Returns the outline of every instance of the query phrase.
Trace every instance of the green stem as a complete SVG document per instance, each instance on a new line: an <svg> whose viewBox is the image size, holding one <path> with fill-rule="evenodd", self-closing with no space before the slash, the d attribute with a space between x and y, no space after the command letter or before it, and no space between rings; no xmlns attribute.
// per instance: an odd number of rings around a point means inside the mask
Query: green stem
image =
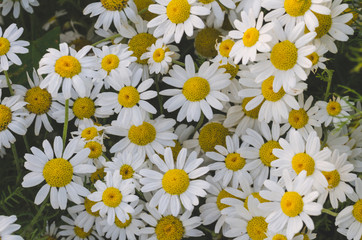
<svg viewBox="0 0 362 240"><path fill-rule="evenodd" d="M185 67L185 63L175 60L172 60L173 65L174 64L177 64L181 66Z"/></svg>
<svg viewBox="0 0 362 240"><path fill-rule="evenodd" d="M23 138L24 142L27 152L30 152L30 149L28 141L26 135L23 135Z"/></svg>
<svg viewBox="0 0 362 240"><path fill-rule="evenodd" d="M324 213L326 213L334 217L335 217L339 214L337 213L336 213L328 209L323 208L322 211Z"/></svg>
<svg viewBox="0 0 362 240"><path fill-rule="evenodd" d="M143 9L138 12L139 16L140 15L146 12L147 10L148 12L148 7L147 7Z"/></svg>
<svg viewBox="0 0 362 240"><path fill-rule="evenodd" d="M21 175L22 177L20 163L16 147L17 146L13 143L12 145L11 143L11 147L14 159L17 172L17 178L16 182L18 183L18 180L19 182Z"/></svg>
<svg viewBox="0 0 362 240"><path fill-rule="evenodd" d="M6 79L7 85L9 89L11 95L14 95L14 92L10 82L9 76L7 71L4 71Z"/></svg>
<svg viewBox="0 0 362 240"><path fill-rule="evenodd" d="M204 119L204 115L201 111L201 115L199 121L196 126L192 134L190 135L193 136L198 130L199 129L200 129L203 123Z"/></svg>
<svg viewBox="0 0 362 240"><path fill-rule="evenodd" d="M111 161L103 152L102 155L106 160L107 162Z"/></svg>
<svg viewBox="0 0 362 240"><path fill-rule="evenodd" d="M33 226L38 222L39 222L39 218L40 218L44 217L42 215L45 208L48 204L50 194L48 194L48 195L44 201L42 203L37 213L29 224L24 229L24 233L28 232L33 230Z"/></svg>
<svg viewBox="0 0 362 240"><path fill-rule="evenodd" d="M160 112L161 116L163 113L163 105L162 96L159 94L160 90L159 86L160 74L157 74L156 77L155 86L156 84L156 89L158 96L157 95L158 99Z"/></svg>
<svg viewBox="0 0 362 240"><path fill-rule="evenodd" d="M328 101L326 100L328 99L331 85L332 82L333 70L325 70L325 71L327 74L327 78L328 82L327 87L324 98L324 101Z"/></svg>
<svg viewBox="0 0 362 240"><path fill-rule="evenodd" d="M66 99L65 104L65 115L63 131L63 150L64 150L66 142L68 127L68 123L69 107L69 99Z"/></svg>
<svg viewBox="0 0 362 240"><path fill-rule="evenodd" d="M96 46L101 43L104 42L111 40L111 41L115 39L116 38L122 36L120 34L116 34L114 35L109 37L101 40L97 42L92 44L92 46Z"/></svg>

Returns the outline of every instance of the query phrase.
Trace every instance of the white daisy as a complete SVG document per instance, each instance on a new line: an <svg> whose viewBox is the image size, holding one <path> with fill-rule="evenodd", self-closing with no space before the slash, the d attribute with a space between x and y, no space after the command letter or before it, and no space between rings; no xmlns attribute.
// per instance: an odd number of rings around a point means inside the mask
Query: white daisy
<svg viewBox="0 0 362 240"><path fill-rule="evenodd" d="M332 122L335 127L337 127L343 125L343 123L347 123L351 120L347 117L351 114L347 113L352 111L352 109L353 103L348 101L348 96L344 96L343 98L339 97L330 99L328 103L324 101L317 101L316 104L320 108L316 115L317 118L320 122L322 125L324 122L324 126L329 126Z"/></svg>
<svg viewBox="0 0 362 240"><path fill-rule="evenodd" d="M230 53L230 52L235 43L236 42L232 39L227 35L228 36L221 36L221 42L217 41L215 47L217 54L211 61L214 62L218 62L221 64L225 64L230 58L231 60Z"/></svg>
<svg viewBox="0 0 362 240"><path fill-rule="evenodd" d="M316 49L314 52L307 56L307 57L312 63L312 67L310 70L314 73L316 73L318 69L322 69L325 70L326 68L325 62L329 60L328 58L324 57L324 56L328 51L328 49L318 41L315 41L313 42L316 47ZM308 76L308 73L307 74Z"/></svg>
<svg viewBox="0 0 362 240"><path fill-rule="evenodd" d="M80 122L79 126L78 127L78 131L71 132L71 135L73 139L81 139L85 141L89 141L95 139L99 140L100 138L100 142L103 142L103 139L106 137L104 133L105 127L97 124L90 119L84 119L84 121Z"/></svg>
<svg viewBox="0 0 362 240"><path fill-rule="evenodd" d="M85 164L84 161L91 151L88 149L84 149L73 156L76 147L75 142L71 142L66 146L63 153L63 145L61 137L55 137L53 147L50 144L48 140L44 140L43 143L44 152L37 148L32 146L31 150L32 154L27 153L24 157L26 161L24 165L25 168L31 171L31 172L25 175L23 179L22 186L26 188L35 186L41 183L45 180L46 183L40 188L35 198L34 203L38 205L44 201L50 190L50 203L54 209L66 209L68 198L75 203L80 204L81 200L79 196L86 196L90 193L89 190L82 186L82 180L75 175L86 173L93 173L96 169L93 165Z"/></svg>
<svg viewBox="0 0 362 240"><path fill-rule="evenodd" d="M92 229L86 231L75 223L74 220L76 217L75 215L71 215L72 219L65 216L61 216L61 219L67 224L65 225L61 225L59 228L60 230L58 234L64 238L61 239L74 240L82 240L80 239L89 240L103 240L104 238L100 236Z"/></svg>
<svg viewBox="0 0 362 240"><path fill-rule="evenodd" d="M326 139L325 144L332 150L330 151L338 150L340 154L346 153L350 157L353 153L353 151L350 144L355 141L351 137L351 140L348 135L347 129L348 128L344 127L341 130L337 131L335 129L331 131L327 131L325 138ZM352 134L354 133L353 131Z"/></svg>
<svg viewBox="0 0 362 240"><path fill-rule="evenodd" d="M36 0L22 0L18 1L10 0L5 0L0 4L0 8L2 8L2 16L6 16L11 10L13 7L13 14L14 18L18 18L20 14L20 6L27 12L32 14L33 12L33 7L39 6L39 2Z"/></svg>
<svg viewBox="0 0 362 240"><path fill-rule="evenodd" d="M210 62L206 61L201 65L197 74L195 71L195 67L194 62L191 56L187 54L185 61L185 69L183 69L177 65L174 65L172 70L168 71L171 77L164 77L163 81L169 85L176 87L172 89L167 89L160 92L160 95L173 96L164 103L164 108L171 112L179 108L180 108L177 117L177 121L181 121L185 119L189 122L194 121L198 121L202 112L208 120L213 118L213 112L210 106L221 111L223 107L222 101L227 101L230 99L225 95L219 91L230 84L230 75L224 73L225 69L219 67L219 63L212 63L210 66Z"/></svg>
<svg viewBox="0 0 362 240"><path fill-rule="evenodd" d="M17 235L13 235L12 233L20 229L21 226L18 224L14 224L14 223L17 219L17 217L15 215L9 216L0 215L0 238L5 240L9 239L14 240L23 240L23 238L21 236Z"/></svg>
<svg viewBox="0 0 362 240"><path fill-rule="evenodd" d="M155 164L160 171L156 171L148 169L141 169L140 174L145 177L139 180L143 186L141 189L142 192L156 191L149 203L152 208L158 206L158 210L162 215L168 211L175 217L179 214L182 206L189 211L193 210L194 206L198 205L199 201L197 197L205 197L206 195L205 189L209 188L209 183L198 178L204 175L209 171L209 167L198 167L205 161L201 158L197 158L196 152L191 152L187 158L187 149L183 148L178 155L175 162L173 158L171 148L167 147L164 152L164 161L156 154L151 158L151 162Z"/></svg>
<svg viewBox="0 0 362 240"><path fill-rule="evenodd" d="M42 236L45 237L47 238L45 239L50 239L48 240L55 238L53 239L58 239L60 237L58 232L58 228L55 223L56 222L52 222L49 226L49 223L47 222L44 235Z"/></svg>
<svg viewBox="0 0 362 240"><path fill-rule="evenodd" d="M164 42L169 42L170 39L174 37L176 43L179 43L185 32L190 38L193 34L194 27L199 28L204 28L205 25L199 16L204 16L210 14L210 10L208 8L197 5L196 0L156 0L157 4L151 4L148 9L151 12L159 15L151 20L147 25L148 28L156 27L154 34L156 38L163 36Z"/></svg>

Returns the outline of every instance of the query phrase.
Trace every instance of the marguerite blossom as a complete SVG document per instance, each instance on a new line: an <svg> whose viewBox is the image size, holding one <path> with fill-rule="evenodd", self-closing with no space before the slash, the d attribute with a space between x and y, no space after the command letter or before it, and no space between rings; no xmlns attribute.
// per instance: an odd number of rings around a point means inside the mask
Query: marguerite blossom
<svg viewBox="0 0 362 240"><path fill-rule="evenodd" d="M0 215L0 239L9 240L23 240L22 236L16 235L11 234L21 228L21 226L18 224L14 224L14 223L17 219L17 217L15 215L9 216Z"/></svg>
<svg viewBox="0 0 362 240"><path fill-rule="evenodd" d="M93 229L86 231L75 223L74 220L76 217L76 215L71 215L72 219L65 216L60 217L66 224L62 225L59 227L60 231L58 232L59 236L63 236L63 240L66 236L66 239L71 240L82 240L80 239L87 240L103 240L104 238L98 235L96 231Z"/></svg>
<svg viewBox="0 0 362 240"><path fill-rule="evenodd" d="M348 118L352 109L351 105L352 106L353 104L349 101L348 96L340 97L335 98L333 95L333 98L329 100L329 102L328 103L324 101L317 101L315 105L319 106L319 110L316 114L316 116L320 123L327 127L328 126L332 123L336 127L343 124L343 123L347 123L350 121Z"/></svg>
<svg viewBox="0 0 362 240"><path fill-rule="evenodd" d="M0 5L0 10L2 7L2 16L6 16L11 10L13 7L13 16L14 18L18 18L20 14L20 6L27 12L31 14L33 13L33 7L35 6L39 6L39 2L36 0L20 0L16 1L12 0L3 0L1 4Z"/></svg>

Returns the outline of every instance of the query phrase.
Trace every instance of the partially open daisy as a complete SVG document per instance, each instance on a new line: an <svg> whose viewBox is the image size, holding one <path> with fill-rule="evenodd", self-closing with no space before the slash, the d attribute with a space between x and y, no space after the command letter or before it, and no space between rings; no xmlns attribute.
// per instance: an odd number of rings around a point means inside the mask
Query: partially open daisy
<svg viewBox="0 0 362 240"><path fill-rule="evenodd" d="M172 213L175 217L180 213L182 205L187 210L192 211L195 205L198 205L199 202L197 197L205 197L206 195L205 189L209 188L209 183L198 178L204 175L209 171L209 167L198 167L205 161L201 158L197 158L196 152L191 152L187 158L187 149L183 148L178 155L175 162L173 158L171 148L165 148L164 159L163 161L158 155L153 155L151 162L155 164L159 170L141 169L140 174L145 177L139 180L143 186L141 189L142 192L156 191L149 203L152 208L158 206L158 211L162 214L166 213L167 211Z"/></svg>
<svg viewBox="0 0 362 240"><path fill-rule="evenodd" d="M217 42L215 46L216 52L217 50L217 55L210 61L214 62L218 62L222 64L225 64L230 58L231 60L230 53L231 51L233 46L235 43L235 41L228 36L222 36L221 41Z"/></svg>
<svg viewBox="0 0 362 240"><path fill-rule="evenodd" d="M98 235L96 231L95 230L91 228L90 230L86 231L75 223L74 220L76 217L76 215L71 215L72 219L65 216L60 217L66 224L59 227L60 230L59 233L60 236L64 236L62 237L70 240L71 239L78 240L82 239L87 240L103 240L104 238Z"/></svg>
<svg viewBox="0 0 362 240"><path fill-rule="evenodd" d="M66 42L59 45L60 50L49 48L47 53L43 56L39 63L39 67L38 72L40 75L45 74L47 75L40 84L40 88L46 88L54 96L56 96L61 85L62 85L62 89L65 99L70 99L72 86L81 97L84 97L86 93L87 88L90 88L92 84L91 80L97 73L93 70L97 67L95 57L86 56L92 47L88 46L83 47L79 52L68 46Z"/></svg>
<svg viewBox="0 0 362 240"><path fill-rule="evenodd" d="M330 99L328 103L324 101L317 101L316 104L320 108L316 115L317 119L319 120L322 125L329 126L332 122L335 127L336 127L344 123L348 123L350 121L348 118L349 115L352 110L352 107L353 103L348 101L348 96L344 96L343 98L339 97Z"/></svg>
<svg viewBox="0 0 362 240"><path fill-rule="evenodd" d="M2 16L6 16L11 10L13 7L13 16L14 18L18 18L20 14L20 9L22 8L23 9L27 12L32 14L33 12L33 7L35 6L39 6L39 2L36 0L17 0L19 1L13 0L4 0L0 5L0 10L2 7Z"/></svg>
<svg viewBox="0 0 362 240"><path fill-rule="evenodd" d="M14 223L17 219L17 217L15 215L9 216L0 215L0 238L5 239L3 240L10 239L19 240L23 240L23 238L21 236L17 235L13 235L12 233L20 229L21 226L18 224L14 224Z"/></svg>
<svg viewBox="0 0 362 240"><path fill-rule="evenodd" d="M172 70L169 73L171 77L164 77L162 81L176 88L161 91L160 95L173 96L164 103L164 108L171 112L179 108L180 108L177 117L177 121L181 121L185 119L189 122L194 121L198 121L202 112L208 120L213 118L213 112L210 106L216 109L220 110L224 107L221 101L228 101L229 99L226 95L220 92L220 90L227 87L230 83L230 75L224 73L225 69L223 68L218 68L220 63L214 63L210 65L210 62L206 61L200 66L198 73L195 72L194 62L191 56L187 54L185 61L185 69L183 69L177 65L174 65Z"/></svg>
<svg viewBox="0 0 362 240"><path fill-rule="evenodd" d="M12 62L17 65L21 65L22 63L21 59L15 54L24 54L30 51L24 47L29 46L29 42L22 40L16 40L20 37L24 30L22 27L18 28L14 22L4 32L0 26L0 69L7 71Z"/></svg>
<svg viewBox="0 0 362 240"><path fill-rule="evenodd" d="M48 140L44 140L43 143L44 152L37 148L32 146L31 150L32 154L27 153L24 157L26 161L24 165L25 168L31 171L31 172L25 175L22 184L22 186L26 188L35 186L41 183L45 180L45 184L40 189L35 198L34 203L38 205L44 201L50 191L50 203L54 209L66 209L68 199L80 205L81 201L80 196L86 196L91 192L79 183L82 183L81 179L75 175L86 173L92 173L97 169L92 165L83 163L91 150L85 148L73 156L76 146L75 147L76 142L70 142L65 148L63 153L63 145L61 137L55 137L53 147L50 144Z"/></svg>
<svg viewBox="0 0 362 240"><path fill-rule="evenodd" d="M205 25L199 16L204 16L210 14L210 9L200 6L198 6L195 0L156 0L157 4L151 4L148 9L151 12L159 15L150 21L147 25L150 28L156 27L154 34L156 38L163 36L164 41L167 42L172 38L174 38L176 43L179 43L185 32L190 38L193 34L194 27L199 28L204 28Z"/></svg>
<svg viewBox="0 0 362 240"><path fill-rule="evenodd" d="M121 222L125 222L131 218L129 214L134 212L134 208L129 203L138 201L138 196L134 195L135 191L135 187L131 179L123 179L118 170L113 172L108 172L105 178L105 182L98 180L94 185L97 190L86 197L90 200L96 202L91 208L91 212L95 212L99 211L100 216L107 219L107 223L110 225L114 223L116 218L117 217Z"/></svg>

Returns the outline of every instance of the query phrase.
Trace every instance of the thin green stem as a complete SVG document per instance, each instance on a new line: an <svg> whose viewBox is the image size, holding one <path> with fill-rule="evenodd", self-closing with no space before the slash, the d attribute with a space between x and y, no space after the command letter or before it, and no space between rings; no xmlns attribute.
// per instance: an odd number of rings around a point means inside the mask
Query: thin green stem
<svg viewBox="0 0 362 240"><path fill-rule="evenodd" d="M96 46L101 43L104 42L111 40L111 41L115 39L116 38L122 36L120 34L116 34L114 35L109 37L101 40L97 42L92 44L92 46Z"/></svg>
<svg viewBox="0 0 362 240"><path fill-rule="evenodd" d="M8 73L7 71L4 71L6 79L7 85L9 89L11 95L14 95L14 91L11 85Z"/></svg>
<svg viewBox="0 0 362 240"><path fill-rule="evenodd" d="M157 94L159 106L161 116L163 113L163 103L162 96L160 94L159 82L160 78L160 74L157 74L156 76L156 80L155 82Z"/></svg>
<svg viewBox="0 0 362 240"><path fill-rule="evenodd" d="M15 143L11 144L11 147L14 159L17 172L17 181L16 181L18 184L18 180L19 182L21 175L22 177L21 172L20 161L18 155Z"/></svg>
<svg viewBox="0 0 362 240"><path fill-rule="evenodd" d="M30 149L28 141L26 135L23 135L23 138L24 142L27 152L30 152Z"/></svg>
<svg viewBox="0 0 362 240"><path fill-rule="evenodd" d="M173 65L174 64L177 64L181 66L185 67L185 63L175 60L172 60Z"/></svg>
<svg viewBox="0 0 362 240"><path fill-rule="evenodd" d="M196 126L192 134L190 135L192 136L200 129L203 123L204 119L204 115L201 111L201 115L199 121Z"/></svg>
<svg viewBox="0 0 362 240"><path fill-rule="evenodd" d="M69 99L66 99L65 104L65 117L63 131L63 150L64 150L66 142L68 127L68 123L69 107Z"/></svg>
<svg viewBox="0 0 362 240"><path fill-rule="evenodd" d="M110 161L110 160L103 152L102 155L106 160L106 161Z"/></svg>
<svg viewBox="0 0 362 240"><path fill-rule="evenodd" d="M335 217L339 214L337 213L336 213L328 209L323 208L322 211L324 213L326 213L334 217Z"/></svg>
<svg viewBox="0 0 362 240"><path fill-rule="evenodd" d="M40 218L44 217L42 215L45 208L48 204L49 198L50 195L48 193L48 195L44 201L42 203L37 213L31 221L24 229L24 233L29 232L27 231L32 231L33 228L36 223L39 222L39 218Z"/></svg>
<svg viewBox="0 0 362 240"><path fill-rule="evenodd" d="M331 86L333 73L333 70L325 70L325 71L327 74L327 80L328 82L326 91L324 97L324 101L328 101L327 100L329 96Z"/></svg>

